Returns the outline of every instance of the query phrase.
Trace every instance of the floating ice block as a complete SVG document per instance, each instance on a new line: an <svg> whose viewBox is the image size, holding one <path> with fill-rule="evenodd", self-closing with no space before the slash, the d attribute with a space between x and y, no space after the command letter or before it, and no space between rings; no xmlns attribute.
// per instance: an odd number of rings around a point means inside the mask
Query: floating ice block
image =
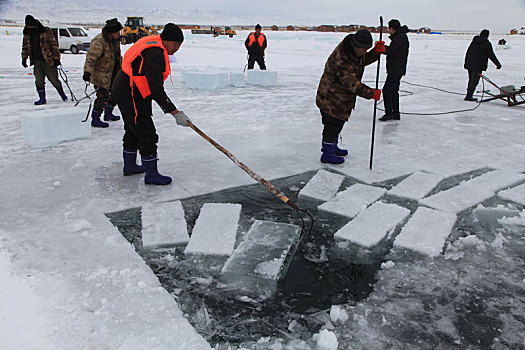
<svg viewBox="0 0 525 350"><path fill-rule="evenodd" d="M464 182L457 186L420 200L419 203L437 209L448 212L457 213L474 206L493 196L497 190L502 189L525 180L525 175L521 174L495 170Z"/></svg>
<svg viewBox="0 0 525 350"><path fill-rule="evenodd" d="M244 87L245 85L245 77L243 73L232 73L234 72L230 73L230 84L235 87Z"/></svg>
<svg viewBox="0 0 525 350"><path fill-rule="evenodd" d="M218 203L205 203L202 207L198 218L196 222L189 242L185 250L185 254L193 254L216 255L229 256L233 251L235 245L239 219L242 207L240 204Z"/></svg>
<svg viewBox="0 0 525 350"><path fill-rule="evenodd" d="M189 236L187 230L187 225L185 220L183 207L179 200L174 202L158 203L151 203L145 204L142 208L142 241L145 248L153 247L163 245L171 245L189 242Z"/></svg>
<svg viewBox="0 0 525 350"><path fill-rule="evenodd" d="M243 238L243 240L226 262L221 272L221 281L227 284L226 289L230 290L241 291L246 294L256 297L263 295L268 296L277 290L277 282L285 276L290 260L286 258L290 250L295 248L300 236L301 228L295 225L256 220L252 225L250 229Z"/></svg>
<svg viewBox="0 0 525 350"><path fill-rule="evenodd" d="M457 218L456 214L444 212L423 207L419 207L407 223L402 229L400 234L396 238L394 242L394 248L402 248L417 252L434 258L440 254L447 238L452 230Z"/></svg>
<svg viewBox="0 0 525 350"><path fill-rule="evenodd" d="M185 84L190 88L198 89L203 90L214 90L223 88L228 85L228 73L214 72L207 72L187 71L182 73L182 79Z"/></svg>
<svg viewBox="0 0 525 350"><path fill-rule="evenodd" d="M354 217L369 205L379 199L386 191L386 190L382 188L360 184L355 184L344 191L340 192L332 199L324 203L318 207L319 211L323 211L338 214L350 218Z"/></svg>
<svg viewBox="0 0 525 350"><path fill-rule="evenodd" d="M253 70L248 70L246 80L246 84L265 86L273 86L277 84L277 71L259 70L251 69Z"/></svg>
<svg viewBox="0 0 525 350"><path fill-rule="evenodd" d="M332 198L337 192L344 179L344 176L327 171L321 168L316 175L312 177L308 183L302 188L298 195L300 199L312 199L322 201L326 201Z"/></svg>
<svg viewBox="0 0 525 350"><path fill-rule="evenodd" d="M388 204L380 202L376 202L368 208L363 211L354 219L348 223L335 233L334 238L338 240L346 240L363 247L367 248L371 248L376 245L388 235L400 223L410 214L410 210L393 204Z"/></svg>
<svg viewBox="0 0 525 350"><path fill-rule="evenodd" d="M422 172L416 172L406 178L397 185L387 192L390 195L407 198L415 200L418 200L424 197L429 193L443 180L443 176Z"/></svg>
<svg viewBox="0 0 525 350"><path fill-rule="evenodd" d="M501 199L507 200L523 205L525 205L525 184L523 184L516 187L510 189L504 190L499 192L498 195Z"/></svg>
<svg viewBox="0 0 525 350"><path fill-rule="evenodd" d="M85 117L85 111L81 109L72 107L63 107L59 109L50 109L28 112L21 117L21 125L23 134L26 141L33 147L44 147L57 144L61 142L91 137L91 127L89 122L81 122Z"/></svg>

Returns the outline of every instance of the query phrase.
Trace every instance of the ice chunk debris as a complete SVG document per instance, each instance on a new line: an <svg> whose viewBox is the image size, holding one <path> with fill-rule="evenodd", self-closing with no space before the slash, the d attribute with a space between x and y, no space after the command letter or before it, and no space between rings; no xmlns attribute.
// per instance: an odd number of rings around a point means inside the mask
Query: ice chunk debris
<svg viewBox="0 0 525 350"><path fill-rule="evenodd" d="M349 318L347 313L345 309L338 305L332 305L330 311L330 318L333 323L335 323L339 321L342 323L346 322Z"/></svg>
<svg viewBox="0 0 525 350"><path fill-rule="evenodd" d="M316 342L316 350L337 350L338 346L338 341L336 336L334 332L324 329L319 332L320 333L314 334L313 338Z"/></svg>
<svg viewBox="0 0 525 350"><path fill-rule="evenodd" d="M91 128L90 124L81 122L85 116L83 111L77 108L69 107L63 107L59 109L49 109L38 111L31 111L21 116L21 125L24 138L28 142L30 146L38 148L54 145L66 141L91 137Z"/></svg>

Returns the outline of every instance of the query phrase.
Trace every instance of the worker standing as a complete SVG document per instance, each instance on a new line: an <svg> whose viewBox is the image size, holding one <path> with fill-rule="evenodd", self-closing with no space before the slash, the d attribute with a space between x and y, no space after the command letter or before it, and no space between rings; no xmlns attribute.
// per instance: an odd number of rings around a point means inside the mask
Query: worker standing
<svg viewBox="0 0 525 350"><path fill-rule="evenodd" d="M57 67L61 65L60 58L60 54L57 42L51 29L43 25L31 15L25 16L25 26L23 30L22 59L22 64L24 68L28 68L27 61L28 56L30 60L30 65L34 66L33 74L35 78L35 84L40 99L33 104L38 105L46 104L45 81L46 77L56 89L63 101L68 100L58 76Z"/></svg>
<svg viewBox="0 0 525 350"><path fill-rule="evenodd" d="M114 18L106 21L106 25L103 27L102 32L93 38L87 53L84 67L83 80L92 83L97 91L93 109L91 125L94 127L100 127L104 128L109 126L109 124L100 120L103 111L105 121L116 121L121 118L113 114L113 112L116 102L111 93L111 88L117 74L121 67L122 59L120 47L120 31L123 27L117 19Z"/></svg>
<svg viewBox="0 0 525 350"><path fill-rule="evenodd" d="M265 50L267 47L267 40L265 35L261 31L261 27L258 23L255 27L255 32L251 32L245 41L245 46L248 51L248 69L253 69L256 61L257 62L261 70L266 70L265 59Z"/></svg>
<svg viewBox="0 0 525 350"><path fill-rule="evenodd" d="M385 109L385 115L378 120L382 121L395 120L400 120L399 101L399 94L400 80L406 73L406 69L409 51L409 41L407 36L408 28L405 24L403 27L397 19L393 19L388 22L391 44L385 47L385 55L387 56L386 65L387 77L383 89L383 97Z"/></svg>
<svg viewBox="0 0 525 350"><path fill-rule="evenodd" d="M160 35L153 35L142 38L127 50L124 56L122 64L122 70L118 73L112 88L112 93L115 97L123 118L125 131L123 141L124 175L130 175L145 172L145 184L165 185L170 184L172 180L170 177L161 175L157 169L157 147L158 137L152 118L152 99L160 106L164 113L169 113L174 116L178 125L187 126L189 119L184 112L178 110L168 97L163 86L165 80L169 77L171 72L169 56L178 51L184 39L182 30L176 25L168 22ZM141 152L142 166L136 165L137 149Z"/></svg>
<svg viewBox="0 0 525 350"><path fill-rule="evenodd" d="M501 69L502 65L498 60L493 50L492 45L488 39L489 35L489 30L485 29L480 32L480 35L474 37L466 53L465 59L464 68L468 70L469 82L468 80L467 94L464 100L467 101L477 101L477 99L472 97L479 82L482 71L486 71L488 66L488 58L496 65L496 69Z"/></svg>
<svg viewBox="0 0 525 350"><path fill-rule="evenodd" d="M372 46L373 41L372 36L368 30L362 29L353 34L347 35L331 54L326 62L323 74L320 81L316 97L316 103L321 112L323 126L321 163L339 164L344 162L344 156L348 155L348 151L337 146L339 135L344 125L348 120L355 105L357 96L367 99L380 100L381 90L369 87L361 82L365 67L377 61L380 54L385 52L384 41L377 41L373 50L368 51Z"/></svg>

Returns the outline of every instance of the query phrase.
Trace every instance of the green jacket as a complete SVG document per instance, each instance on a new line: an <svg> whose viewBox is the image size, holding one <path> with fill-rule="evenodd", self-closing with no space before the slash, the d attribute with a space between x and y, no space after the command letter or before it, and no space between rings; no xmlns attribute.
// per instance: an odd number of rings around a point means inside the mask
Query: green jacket
<svg viewBox="0 0 525 350"><path fill-rule="evenodd" d="M89 49L86 55L86 59L84 67L84 72L88 72L91 73L90 81L93 85L101 87L107 90L111 90L111 84L115 77L113 75L114 61L114 53L111 41L101 33L92 39ZM120 43L117 40L117 51L119 66L119 70L122 63L122 59L120 47Z"/></svg>
<svg viewBox="0 0 525 350"><path fill-rule="evenodd" d="M351 45L353 34L349 34L336 48L327 60L323 74L318 87L316 99L316 104L321 111L335 118L346 121L349 119L351 113L355 106L356 95L366 99L370 99L374 96L375 89L369 87L361 82L365 66L377 61L379 56L371 50L361 57L356 56L355 51Z"/></svg>

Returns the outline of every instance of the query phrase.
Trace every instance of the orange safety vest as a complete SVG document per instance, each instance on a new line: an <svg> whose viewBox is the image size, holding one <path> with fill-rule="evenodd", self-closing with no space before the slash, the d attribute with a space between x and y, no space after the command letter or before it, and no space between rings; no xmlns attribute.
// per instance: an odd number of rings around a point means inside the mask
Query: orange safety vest
<svg viewBox="0 0 525 350"><path fill-rule="evenodd" d="M160 35L152 35L140 39L125 52L122 63L122 71L130 77L130 85L135 114L135 125L137 116L138 115L133 94L133 84L136 85L143 98L146 98L151 95L149 84L145 75L134 76L133 73L132 63L137 57L141 56L141 63L139 69L138 74L142 74L142 67L144 60L141 54L143 50L153 47L158 47L163 50L165 61L165 69L163 75L164 81L170 76L171 70L168 53L162 44L162 40Z"/></svg>
<svg viewBox="0 0 525 350"><path fill-rule="evenodd" d="M257 41L260 47L263 47L265 38L264 34L261 32L258 37ZM256 41L255 36L255 32L251 32L249 36L249 41L248 46L250 46Z"/></svg>

